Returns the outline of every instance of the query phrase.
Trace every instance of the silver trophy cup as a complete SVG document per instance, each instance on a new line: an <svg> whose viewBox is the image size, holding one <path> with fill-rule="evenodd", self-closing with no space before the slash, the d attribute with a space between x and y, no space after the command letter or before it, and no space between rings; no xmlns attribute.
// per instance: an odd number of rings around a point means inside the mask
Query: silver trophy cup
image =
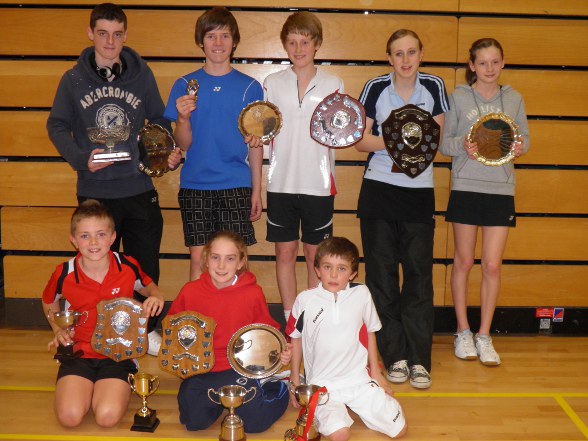
<svg viewBox="0 0 588 441"><path fill-rule="evenodd" d="M223 420L221 426L221 432L219 438L220 441L244 441L246 438L244 431L244 424L242 419L234 413L234 409L252 400L256 394L256 388L252 387L248 390L241 386L235 385L228 385L220 388L216 391L212 388L208 390L209 399L215 403L229 409L229 414ZM249 399L244 399L251 391L253 393ZM214 398L212 394L217 394L219 402Z"/></svg>
<svg viewBox="0 0 588 441"><path fill-rule="evenodd" d="M88 311L80 312L69 310L65 310L63 311L58 311L53 313L51 318L60 328L66 331L70 334L73 329L77 326L85 323L88 317ZM54 359L61 361L73 359L81 357L84 351L78 350L74 352L74 346L72 342L67 346L58 345L56 355L55 353ZM83 317L85 319L81 321Z"/></svg>
<svg viewBox="0 0 588 441"><path fill-rule="evenodd" d="M122 125L90 127L86 129L89 138L92 143L105 146L105 151L94 155L92 161L96 163L109 162L126 161L131 159L130 153L126 151L120 151L115 148L116 144L127 141L129 137L131 129L131 125L126 124Z"/></svg>

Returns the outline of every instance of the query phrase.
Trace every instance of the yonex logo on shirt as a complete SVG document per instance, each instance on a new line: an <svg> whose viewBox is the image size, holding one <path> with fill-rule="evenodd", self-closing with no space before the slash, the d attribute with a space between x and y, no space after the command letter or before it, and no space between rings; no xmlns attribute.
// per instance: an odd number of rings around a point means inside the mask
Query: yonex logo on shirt
<svg viewBox="0 0 588 441"><path fill-rule="evenodd" d="M112 291L112 295L115 295L119 293L120 291L120 287L118 288L113 288Z"/></svg>

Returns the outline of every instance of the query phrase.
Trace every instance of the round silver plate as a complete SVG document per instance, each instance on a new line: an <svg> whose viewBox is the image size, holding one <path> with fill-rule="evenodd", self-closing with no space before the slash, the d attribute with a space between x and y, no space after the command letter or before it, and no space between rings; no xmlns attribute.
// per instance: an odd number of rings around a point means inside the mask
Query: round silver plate
<svg viewBox="0 0 588 441"><path fill-rule="evenodd" d="M491 113L481 117L473 124L467 137L468 141L472 143L477 143L478 151L472 155L480 162L488 166L499 166L509 162L514 159L514 152L512 149L512 143L520 140L520 136L517 124L508 115L501 113Z"/></svg>
<svg viewBox="0 0 588 441"><path fill-rule="evenodd" d="M227 347L227 357L232 368L237 372L247 378L257 379L269 377L279 371L282 366L280 355L287 347L285 338L280 331L271 326L263 324L252 324L239 329L231 338Z"/></svg>

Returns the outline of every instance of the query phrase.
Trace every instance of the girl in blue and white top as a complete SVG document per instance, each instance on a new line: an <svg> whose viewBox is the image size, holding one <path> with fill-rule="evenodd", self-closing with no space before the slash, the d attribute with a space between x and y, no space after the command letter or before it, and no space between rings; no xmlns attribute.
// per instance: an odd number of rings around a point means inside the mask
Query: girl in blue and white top
<svg viewBox="0 0 588 441"><path fill-rule="evenodd" d="M447 96L442 78L417 71L423 56L423 45L417 34L411 30L401 29L392 34L386 45L387 58L393 69L392 73L369 80L364 87L360 99L366 110L366 129L364 137L356 146L358 151L369 152L358 204L362 241L365 259L366 283L371 292L383 327L377 334L378 346L387 370L388 380L399 384L409 379L412 386L418 388L428 388L431 383L430 377L433 324L433 286L432 282L434 218L433 164L415 178L392 171L393 162L385 149L381 126L393 110L412 104L431 114L435 121L443 128L444 114L448 109ZM403 267L403 285L399 281L399 264Z"/></svg>

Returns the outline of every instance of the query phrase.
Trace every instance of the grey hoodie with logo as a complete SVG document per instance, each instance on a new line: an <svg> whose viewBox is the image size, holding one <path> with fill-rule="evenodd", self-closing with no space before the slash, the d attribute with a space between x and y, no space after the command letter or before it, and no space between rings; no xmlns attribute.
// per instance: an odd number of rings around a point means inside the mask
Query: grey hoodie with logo
<svg viewBox="0 0 588 441"><path fill-rule="evenodd" d="M127 47L123 47L120 57L125 67L123 73L110 82L100 77L91 62L96 50L91 46L82 52L75 66L64 74L59 84L47 123L49 137L61 155L78 174L77 194L84 197L116 199L130 197L150 191L154 189L151 178L138 170L139 154L137 139L138 132L145 124L147 120L171 130L171 123L162 116L165 108L152 71L138 53ZM113 126L121 124L131 124L131 132L127 141L117 144L117 148L131 153L132 160L119 162L92 173L88 169L88 162L91 150L105 146L93 144L88 137L87 128L102 125Z"/></svg>
<svg viewBox="0 0 588 441"><path fill-rule="evenodd" d="M522 96L509 86L502 86L501 91L489 100L485 99L468 85L458 85L449 98L450 109L445 115L445 121L442 144L440 148L441 153L452 158L452 190L464 191L515 196L515 185L514 166L513 161L500 166L487 166L476 160L469 159L464 148L464 140L473 125L479 117L491 113L504 113L514 120L518 126L520 135L522 135L524 152L527 152L530 146L528 125L524 102Z"/></svg>

